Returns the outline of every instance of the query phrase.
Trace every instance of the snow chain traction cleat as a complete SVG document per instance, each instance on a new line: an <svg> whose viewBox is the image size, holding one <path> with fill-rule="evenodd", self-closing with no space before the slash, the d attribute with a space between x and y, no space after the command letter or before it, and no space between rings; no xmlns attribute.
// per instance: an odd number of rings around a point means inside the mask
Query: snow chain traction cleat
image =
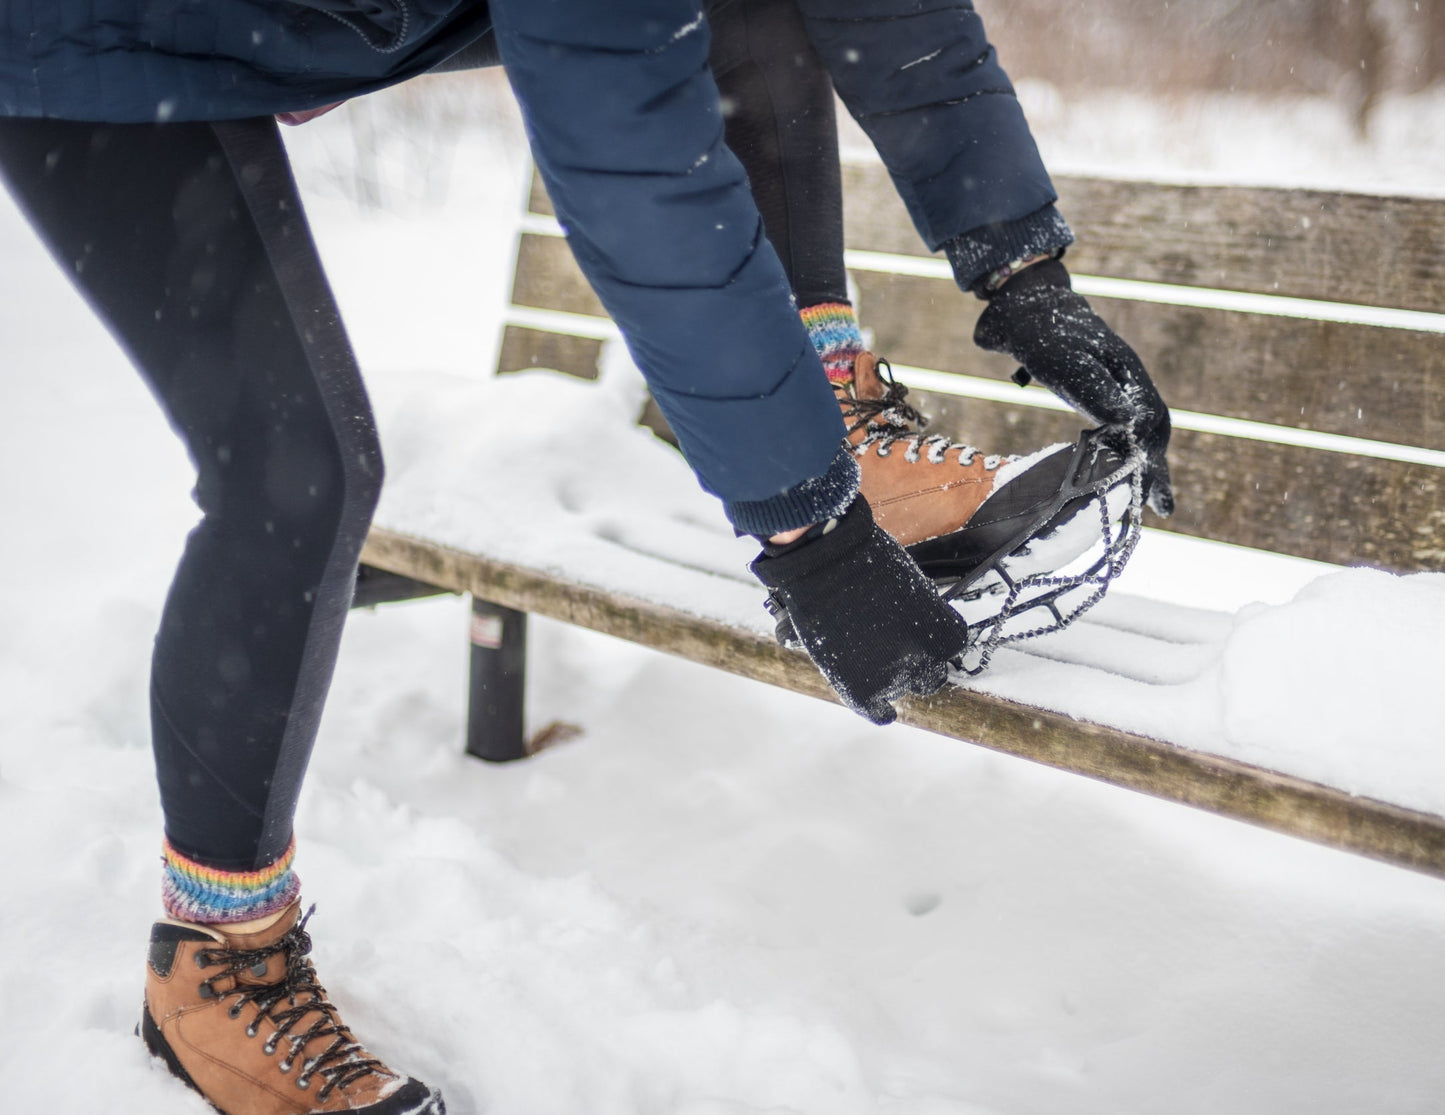
<svg viewBox="0 0 1445 1115"><path fill-rule="evenodd" d="M1076 443L1047 456L997 490L960 531L907 546L907 550L934 583L943 599L955 605L970 625L969 647L953 664L961 674L975 676L986 670L997 648L1061 631L1099 601L1125 566L1139 540L1142 523L1144 455L1126 433L1123 454L1114 450L1122 435L1116 427L1084 431ZM764 603L776 621L776 637L784 647L800 646L785 606L771 594Z"/></svg>

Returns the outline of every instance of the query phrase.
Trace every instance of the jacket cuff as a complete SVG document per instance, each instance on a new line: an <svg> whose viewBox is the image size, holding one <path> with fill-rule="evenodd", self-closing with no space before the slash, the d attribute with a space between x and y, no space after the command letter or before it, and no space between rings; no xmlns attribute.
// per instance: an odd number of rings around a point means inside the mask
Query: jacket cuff
<svg viewBox="0 0 1445 1115"><path fill-rule="evenodd" d="M860 481L859 466L850 447L844 443L823 475L809 479L765 500L724 502L725 512L737 532L762 538L812 525L842 515L857 497Z"/></svg>
<svg viewBox="0 0 1445 1115"><path fill-rule="evenodd" d="M1033 256L1057 255L1075 240L1067 223L1054 205L1049 204L1018 220L983 226L946 242L943 246L959 287L966 291L976 291L978 284L993 271L1013 261Z"/></svg>

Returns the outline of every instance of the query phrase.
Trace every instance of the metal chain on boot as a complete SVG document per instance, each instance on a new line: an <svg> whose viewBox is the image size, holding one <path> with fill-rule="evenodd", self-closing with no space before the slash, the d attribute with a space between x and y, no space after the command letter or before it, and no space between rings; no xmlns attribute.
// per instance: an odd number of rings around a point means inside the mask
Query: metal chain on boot
<svg viewBox="0 0 1445 1115"><path fill-rule="evenodd" d="M970 646L956 665L965 675L976 676L984 672L998 648L1061 631L1103 598L1110 584L1122 571L1141 538L1145 455L1131 434L1121 432L1128 448L1122 464L1113 472L1067 494L1071 498L1088 497L1098 510L1103 551L1098 559L1078 573L1038 573L1014 579L1000 563L992 570L1006 586L1006 599L992 618L971 628ZM1131 501L1125 514L1115 523L1108 502L1108 493L1128 481ZM1007 630L1010 621L1038 609L1047 614L1040 624L1014 633ZM1077 590L1086 590L1076 599L1064 604L1061 598Z"/></svg>

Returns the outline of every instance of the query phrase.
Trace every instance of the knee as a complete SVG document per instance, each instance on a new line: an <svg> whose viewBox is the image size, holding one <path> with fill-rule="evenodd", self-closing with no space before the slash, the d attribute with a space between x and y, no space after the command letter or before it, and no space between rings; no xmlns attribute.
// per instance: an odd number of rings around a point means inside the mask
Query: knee
<svg viewBox="0 0 1445 1115"><path fill-rule="evenodd" d="M246 546L287 552L291 561L304 560L305 553L326 554L341 539L359 551L378 501L383 477L382 453L373 427L368 422L304 423L282 420L241 436L218 439L196 452L198 475L196 498L208 521Z"/></svg>
<svg viewBox="0 0 1445 1115"><path fill-rule="evenodd" d="M336 522L337 528L366 529L379 499L383 470L380 448L373 432L368 438L308 436L276 439L267 451L263 467L263 509L279 521L291 524Z"/></svg>

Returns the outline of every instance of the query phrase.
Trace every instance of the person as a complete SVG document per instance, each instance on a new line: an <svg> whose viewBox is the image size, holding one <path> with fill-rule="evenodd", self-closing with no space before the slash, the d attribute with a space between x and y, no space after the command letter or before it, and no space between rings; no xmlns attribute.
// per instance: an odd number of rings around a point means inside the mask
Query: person
<svg viewBox="0 0 1445 1115"><path fill-rule="evenodd" d="M719 497L736 529L761 539L755 574L787 606L797 636L846 705L883 724L901 695L935 691L967 643L967 628L904 549L873 521L839 409L739 165L723 141L721 101L708 69L706 22L686 0L495 0L489 5L461 0L305 0L207 9L65 0L0 27L0 172L32 224L147 380L194 459L202 518L188 540L162 615L151 671L153 745L165 824L162 919L151 930L140 1035L174 1073L229 1115L280 1112L442 1113L438 1091L389 1067L355 1037L318 981L294 866L293 817L383 471L369 404L302 212L272 116L312 110L426 72L491 31L526 116L535 156L582 267L619 325L702 485Z"/></svg>
<svg viewBox="0 0 1445 1115"><path fill-rule="evenodd" d="M724 101L727 143L746 168L769 238L777 251L844 415L860 466L861 489L882 528L898 539L950 596L991 583L992 607L970 606L975 628L1004 631L1012 609L1028 613L1028 630L1041 630L1039 609L1083 583L1100 591L1074 595L1064 623L1096 601L1124 558L1125 524L1102 540L1121 559L1096 581L1094 567L1068 578L1056 571L1100 540L1100 516L1079 513L1096 499L1106 500L1115 517L1129 514L1129 502L1112 495L1130 483L1119 431L1143 446L1143 494L1157 513L1168 515L1173 503L1166 461L1170 416L1136 354L1072 290L1059 258L1073 240L1006 79L969 4L942 5L927 14L889 0L854 0L839 19L839 5L823 0L708 0L706 10L713 33L710 63ZM892 168L974 148L1003 166L987 192L970 188L966 169L949 164L945 188L926 193L895 173L904 199L950 200L952 213L912 205L919 230L934 250L946 250L959 286L990 302L975 337L981 346L1012 353L1092 423L1101 427L1097 441L1121 451L1085 454L1066 446L1037 456L1026 471L1004 467L1014 459L923 434L928 419L907 402L908 388L879 372L887 366L867 350L847 290L837 129L834 119L834 79L820 49L839 75L850 106ZM999 591L1031 573L1050 587L1020 596ZM886 84L907 70L911 86L905 95L889 92ZM1040 536L1049 538L1047 561L1029 550ZM951 117L946 127L929 129L928 115Z"/></svg>
<svg viewBox="0 0 1445 1115"><path fill-rule="evenodd" d="M1126 428L1144 448L1146 496L1158 515L1169 515L1173 501L1166 460L1170 414L1135 353L1072 290L1060 258L1073 239L1008 82L969 3L944 4L926 13L894 0L853 0L842 19L834 0L705 0L704 9L712 35L708 62L722 98L726 143L746 171L766 234L781 262L803 319L841 405L860 466L861 485L880 525L917 555L951 553L948 543L916 548L943 535L967 552L973 516L995 495L995 482L1008 458L930 437L922 454L924 417L907 402L907 387L881 377L878 358L863 350L862 333L849 298L844 255L842 192L833 92L835 80L890 166L930 248L946 251L959 286L990 302L975 338L984 348L1012 353L1025 367L1021 375L1049 385L1089 421L1113 433ZM1054 493L1072 480L1059 458L1036 465L1006 542L1021 543L1040 525L1024 512L1041 493ZM489 33L436 68L442 71L498 65L496 38ZM982 190L971 180L959 153L971 150L998 164ZM911 163L947 164L941 182L919 190L906 175ZM890 61L909 74L909 90L901 96L883 88ZM280 114L281 121L297 125L338 106ZM1091 461L1093 479L1107 474L1119 458ZM837 31L851 24L869 27L867 37ZM927 126L929 113L949 117L945 127Z"/></svg>

